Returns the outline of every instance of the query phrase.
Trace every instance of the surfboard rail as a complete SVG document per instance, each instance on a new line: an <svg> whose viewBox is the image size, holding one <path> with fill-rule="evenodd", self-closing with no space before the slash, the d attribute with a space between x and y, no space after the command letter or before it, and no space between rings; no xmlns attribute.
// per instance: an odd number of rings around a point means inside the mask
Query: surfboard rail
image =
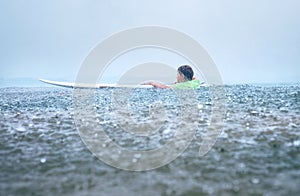
<svg viewBox="0 0 300 196"><path fill-rule="evenodd" d="M81 83L65 82L55 81L43 79L40 79L38 80L44 83L56 86L71 88L153 88L153 86L151 85L130 85L124 84L126 85L120 84L97 84Z"/></svg>

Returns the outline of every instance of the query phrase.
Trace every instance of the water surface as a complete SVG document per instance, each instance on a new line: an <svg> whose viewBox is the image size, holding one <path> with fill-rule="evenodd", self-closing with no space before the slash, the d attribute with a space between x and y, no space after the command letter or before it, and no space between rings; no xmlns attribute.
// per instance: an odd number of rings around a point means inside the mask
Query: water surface
<svg viewBox="0 0 300 196"><path fill-rule="evenodd" d="M144 172L133 172L121 170L110 166L97 159L86 147L80 137L74 122L72 99L72 89L58 88L0 88L0 137L1 171L0 183L1 195L154 195L297 195L300 191L300 85L241 85L225 86L227 108L224 128L215 145L204 157L199 157L198 153L206 128L210 125L211 113L211 98L208 87L196 91L198 102L198 128L191 144L183 154L171 163L158 169ZM112 139L125 148L134 149L149 149L164 145L173 135L172 129L177 123L179 102L169 91L154 89L147 91L143 89L136 91L137 97L131 96L129 107L132 117L139 121L149 122L149 104L156 100L160 101L167 109L168 120L168 126L163 128L149 138L137 137L133 138L130 134L118 130L118 123L113 120L110 115L112 111L111 100L112 89L101 89L96 92L95 103L98 113L97 119L105 125L105 130ZM125 122L129 116L123 116Z"/></svg>

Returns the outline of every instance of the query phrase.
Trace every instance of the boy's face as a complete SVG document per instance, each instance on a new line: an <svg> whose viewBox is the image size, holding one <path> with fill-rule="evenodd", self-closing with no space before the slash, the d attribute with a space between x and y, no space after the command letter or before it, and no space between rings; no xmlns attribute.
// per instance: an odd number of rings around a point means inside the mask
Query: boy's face
<svg viewBox="0 0 300 196"><path fill-rule="evenodd" d="M185 80L185 78L183 74L177 71L177 77L176 78L177 82L184 82Z"/></svg>

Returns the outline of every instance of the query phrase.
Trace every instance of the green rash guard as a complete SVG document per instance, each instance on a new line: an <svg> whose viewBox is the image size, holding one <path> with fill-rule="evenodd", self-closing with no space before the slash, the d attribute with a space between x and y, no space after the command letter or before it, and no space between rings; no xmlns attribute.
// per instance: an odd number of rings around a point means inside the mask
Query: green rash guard
<svg viewBox="0 0 300 196"><path fill-rule="evenodd" d="M172 88L177 89L192 89L200 87L200 81L196 79L197 80L186 81L188 82L182 82L171 85Z"/></svg>

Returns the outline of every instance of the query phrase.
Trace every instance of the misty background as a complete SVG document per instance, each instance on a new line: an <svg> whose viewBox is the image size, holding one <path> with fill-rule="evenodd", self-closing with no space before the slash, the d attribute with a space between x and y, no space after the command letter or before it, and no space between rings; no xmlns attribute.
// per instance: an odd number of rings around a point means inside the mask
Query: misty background
<svg viewBox="0 0 300 196"><path fill-rule="evenodd" d="M236 0L212 0L208 1L196 0L167 0L163 1L155 0L148 1L128 0L124 1L108 0L46 0L42 1L34 0L12 0L0 2L0 22L1 26L0 37L1 41L0 50L0 86L32 84L39 85L38 78L66 81L74 81L81 65L85 58L96 45L113 34L129 28L152 25L172 28L190 36L201 44L208 52L217 66L225 84L256 83L281 83L300 82L300 1L296 0L281 1L277 0L267 0L263 1L253 0L240 1ZM184 58L162 51L145 49L147 50L133 52L113 62L104 75L103 81L114 83L126 70L135 65L150 62L162 62L175 67L188 63ZM17 77L19 83L14 83ZM174 80L177 75L174 71Z"/></svg>

